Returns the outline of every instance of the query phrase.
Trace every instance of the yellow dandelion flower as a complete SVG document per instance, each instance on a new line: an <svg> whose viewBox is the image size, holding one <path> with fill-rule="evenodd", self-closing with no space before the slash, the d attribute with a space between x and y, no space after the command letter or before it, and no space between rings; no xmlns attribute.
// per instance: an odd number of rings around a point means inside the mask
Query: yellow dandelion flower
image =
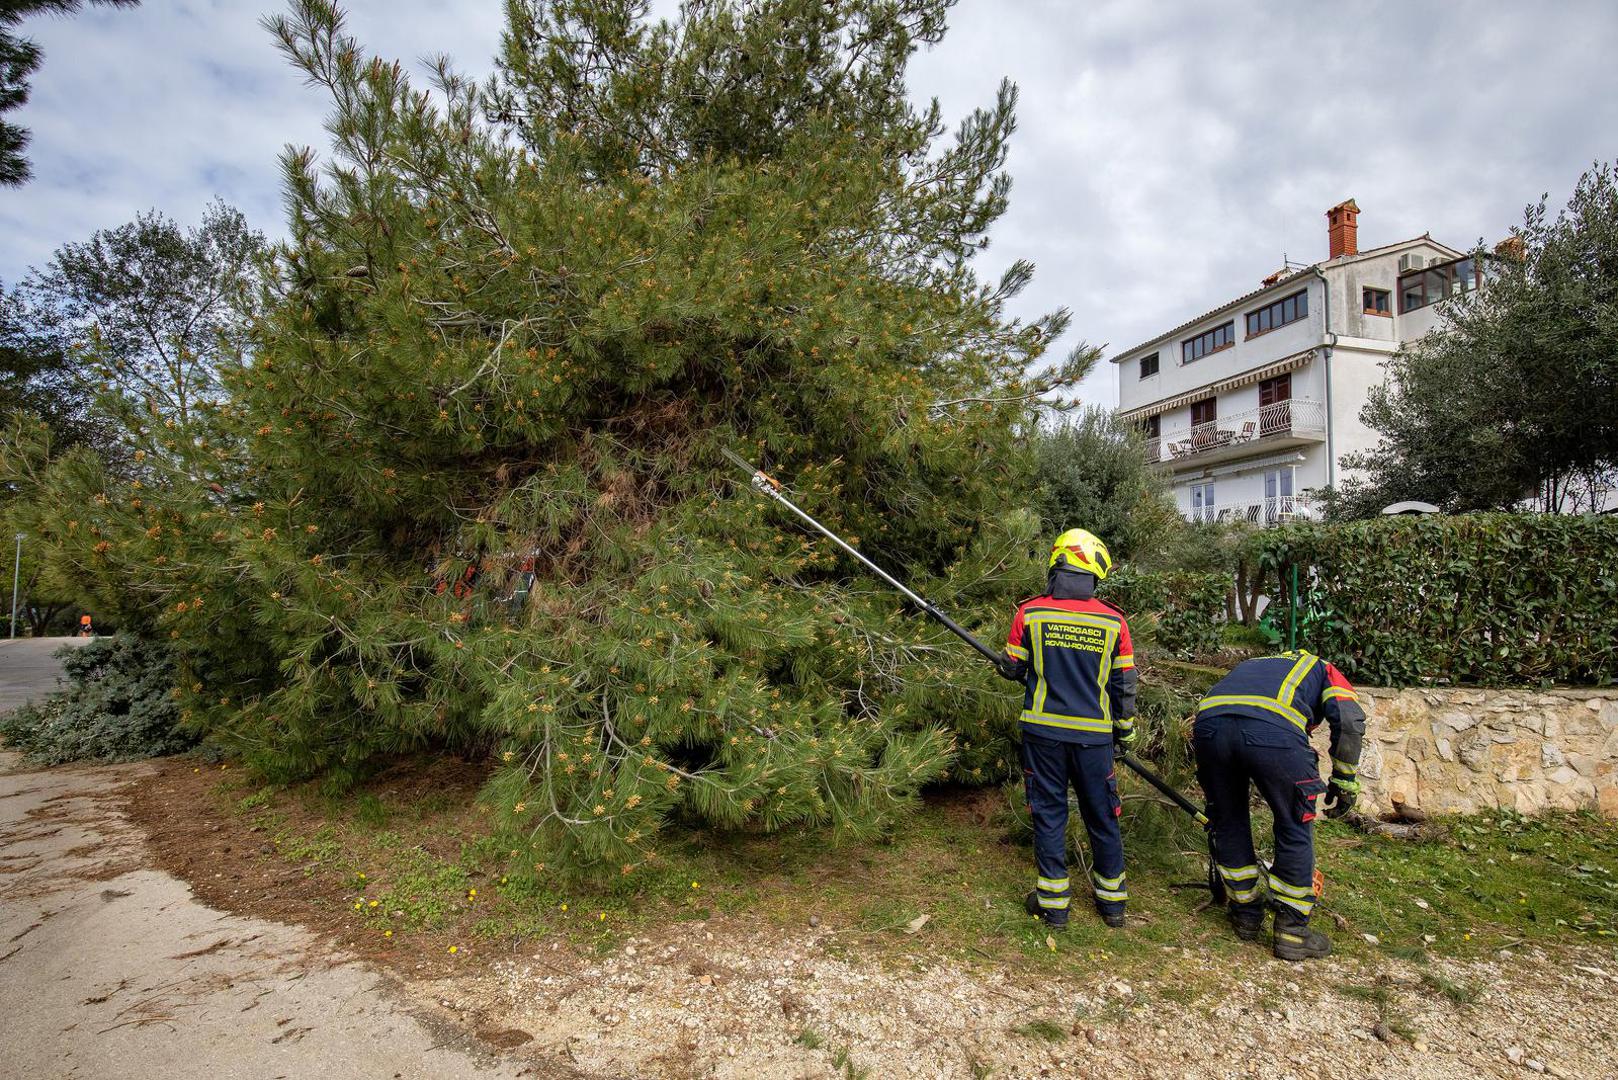
<svg viewBox="0 0 1618 1080"><path fill-rule="evenodd" d="M374 899L369 901L368 906L373 909L379 906L379 901Z"/></svg>
<svg viewBox="0 0 1618 1080"><path fill-rule="evenodd" d="M691 889L700 889L700 884L696 881L691 881Z"/></svg>
<svg viewBox="0 0 1618 1080"><path fill-rule="evenodd" d="M560 910L564 912L568 911L568 904L564 903L560 905Z"/></svg>
<svg viewBox="0 0 1618 1080"><path fill-rule="evenodd" d="M458 946L451 945L448 949L449 954L454 954L458 953Z"/></svg>
<svg viewBox="0 0 1618 1080"><path fill-rule="evenodd" d="M393 931L391 929L383 931L383 936L386 938L391 938L393 935Z"/></svg>
<svg viewBox="0 0 1618 1080"><path fill-rule="evenodd" d="M604 921L606 917L605 911L598 914L598 918L600 921Z"/></svg>
<svg viewBox="0 0 1618 1080"><path fill-rule="evenodd" d="M472 888L468 890L468 899L475 899L477 892L476 888Z"/></svg>

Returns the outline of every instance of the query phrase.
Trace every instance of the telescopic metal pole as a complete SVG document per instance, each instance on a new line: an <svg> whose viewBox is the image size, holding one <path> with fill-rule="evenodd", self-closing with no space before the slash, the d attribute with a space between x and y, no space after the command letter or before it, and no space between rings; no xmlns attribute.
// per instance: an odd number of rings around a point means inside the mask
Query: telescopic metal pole
<svg viewBox="0 0 1618 1080"><path fill-rule="evenodd" d="M914 602L927 614L976 650L991 662L998 663L1000 655L977 639L932 603L896 579L810 515L781 493L779 483L762 471L729 450L723 450L724 454L732 461L752 474L751 485L755 490L785 507L800 519L837 545L885 582Z"/></svg>
<svg viewBox="0 0 1618 1080"><path fill-rule="evenodd" d="M10 638L15 639L16 635L17 612L20 577L20 558L22 542L25 534L20 532L15 535L16 548L10 622Z"/></svg>

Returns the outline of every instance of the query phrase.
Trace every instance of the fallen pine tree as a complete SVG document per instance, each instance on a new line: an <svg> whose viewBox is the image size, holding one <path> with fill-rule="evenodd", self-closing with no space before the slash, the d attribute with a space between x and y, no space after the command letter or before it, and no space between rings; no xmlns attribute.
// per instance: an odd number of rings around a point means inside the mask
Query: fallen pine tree
<svg viewBox="0 0 1618 1080"><path fill-rule="evenodd" d="M987 670L817 541L751 498L719 453L734 446L786 478L825 521L992 637L1013 599L1041 581L1026 436L1037 415L1096 361L1085 347L1050 365L1044 350L1068 322L1064 311L1024 324L1005 311L1032 272L1024 262L985 284L971 265L1006 202L1005 150L1014 125L1012 87L945 139L938 111L909 104L902 75L912 53L944 33L944 1L804 0L690 5L676 23L651 23L639 2L514 3L496 78L481 88L440 66L433 95L415 89L399 65L366 56L328 3L304 0L271 27L287 57L333 100L331 162L290 151L284 162L292 238L275 252L245 358L222 373L222 392L182 418L133 415L140 467L115 475L82 458L63 464L43 527L65 573L118 584L128 618L143 617L176 646L184 722L275 778L324 774L341 786L389 753L427 747L496 755L503 764L485 794L503 822L552 858L628 872L652 857L661 824L678 813L730 828L826 825L855 836L889 828L924 783L945 777L991 782L1009 773L1016 702Z"/></svg>

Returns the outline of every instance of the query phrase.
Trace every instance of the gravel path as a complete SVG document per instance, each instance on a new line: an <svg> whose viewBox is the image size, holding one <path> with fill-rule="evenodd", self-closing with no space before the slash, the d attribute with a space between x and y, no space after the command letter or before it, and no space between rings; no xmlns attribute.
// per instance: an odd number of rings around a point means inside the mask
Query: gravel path
<svg viewBox="0 0 1618 1080"><path fill-rule="evenodd" d="M923 931L910 971L882 970L838 956L834 936L812 931L784 940L697 923L680 925L658 940L640 939L609 959L571 960L561 948L543 948L477 979L442 985L438 995L460 1010L534 1033L537 1046L581 1067L624 1076L803 1077L859 1076L969 1077L1236 1078L1339 1080L1343 1078L1618 1077L1618 955L1605 952L1504 954L1488 962L1438 962L1424 969L1394 961L1285 964L1255 946L1234 972L1215 969L1210 958L1184 950L1166 950L1155 971L1049 985L927 961ZM1482 990L1476 1002L1459 1006L1423 981L1423 971ZM1342 987L1387 995L1387 1009ZM1044 1037L1029 1030L1032 1021L1045 1021ZM837 1064L845 1048L852 1072Z"/></svg>

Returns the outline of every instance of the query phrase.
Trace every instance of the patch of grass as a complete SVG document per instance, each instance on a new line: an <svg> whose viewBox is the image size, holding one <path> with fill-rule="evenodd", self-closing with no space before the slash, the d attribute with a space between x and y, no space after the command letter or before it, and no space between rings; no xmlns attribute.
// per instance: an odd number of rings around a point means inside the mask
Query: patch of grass
<svg viewBox="0 0 1618 1080"><path fill-rule="evenodd" d="M845 841L809 828L769 836L669 827L654 859L625 874L588 882L559 877L556 869L513 856L521 841L495 832L475 801L479 778L437 785L437 763L386 772L336 802L312 785L253 788L234 778L218 790L222 809L274 838L281 857L331 881L329 903L346 906L365 898L356 920L367 927L501 940L558 935L595 950L612 950L626 935L674 922L740 913L751 922L798 932L817 920L827 952L912 972L944 961L966 967L1010 965L1032 978L1092 975L1102 969L1128 980L1146 973L1165 999L1190 1005L1217 991L1215 972L1259 962L1260 952L1236 941L1202 890L1169 887L1204 876L1202 830L1128 774L1122 774L1131 920L1128 931L1108 930L1078 898L1069 930L1048 947L1046 928L1021 910L1035 873L1030 846L1003 790L951 788L928 792L922 808L887 841ZM1317 829L1319 857L1329 883L1316 923L1333 934L1339 953L1372 951L1410 957L1479 954L1514 940L1609 939L1618 916L1618 824L1587 814L1562 814L1533 819L1502 813L1440 823L1434 838L1416 842L1364 836L1335 821ZM1083 842L1077 836L1071 876L1084 879ZM921 913L930 919L914 938L903 928ZM1182 948L1197 956L1198 966L1177 964ZM1259 812L1254 829L1262 838L1269 823ZM1174 977L1155 979L1168 961Z"/></svg>
<svg viewBox="0 0 1618 1080"><path fill-rule="evenodd" d="M993 1073L993 1067L984 1062L974 1054L968 1054L966 1063L969 1075L975 1080L987 1080Z"/></svg>
<svg viewBox="0 0 1618 1080"><path fill-rule="evenodd" d="M1392 988L1382 981L1369 986L1349 983L1339 984L1337 989L1346 996L1361 1000L1374 1005L1377 1014L1376 1029L1382 1038L1391 1033L1412 1042L1419 1038L1419 1033L1403 1014L1396 1011L1397 1000Z"/></svg>
<svg viewBox="0 0 1618 1080"><path fill-rule="evenodd" d="M834 1070L839 1071L844 1080L868 1080L871 1074L870 1067L857 1067L852 1060L850 1049L846 1046L838 1049L833 1056L832 1062Z"/></svg>
<svg viewBox="0 0 1618 1080"><path fill-rule="evenodd" d="M1507 939L1609 940L1618 935L1618 825L1590 813L1554 813L1532 818L1502 810L1439 822L1432 839L1413 841L1361 835L1338 823L1328 823L1318 830L1320 858L1329 879L1325 906L1345 918L1356 937L1367 932L1379 937L1383 950L1415 960L1428 954L1469 955L1498 947Z"/></svg>
<svg viewBox="0 0 1618 1080"><path fill-rule="evenodd" d="M1045 1019L1035 1019L1013 1028L1014 1033L1027 1037L1052 1042L1063 1042L1070 1036L1068 1030L1055 1022Z"/></svg>
<svg viewBox="0 0 1618 1080"><path fill-rule="evenodd" d="M1459 1006L1471 1005L1482 997L1483 987L1475 983L1454 981L1437 972L1424 972L1422 976L1422 984L1426 989L1439 994Z"/></svg>
<svg viewBox="0 0 1618 1080"><path fill-rule="evenodd" d="M814 1030L806 1027L795 1038L795 1043L808 1049L813 1050L821 1048L825 1043L824 1037Z"/></svg>
<svg viewBox="0 0 1618 1080"><path fill-rule="evenodd" d="M375 829L386 828L389 816L389 810L377 795L370 793L361 793L354 802L352 814L355 821L364 826Z"/></svg>

